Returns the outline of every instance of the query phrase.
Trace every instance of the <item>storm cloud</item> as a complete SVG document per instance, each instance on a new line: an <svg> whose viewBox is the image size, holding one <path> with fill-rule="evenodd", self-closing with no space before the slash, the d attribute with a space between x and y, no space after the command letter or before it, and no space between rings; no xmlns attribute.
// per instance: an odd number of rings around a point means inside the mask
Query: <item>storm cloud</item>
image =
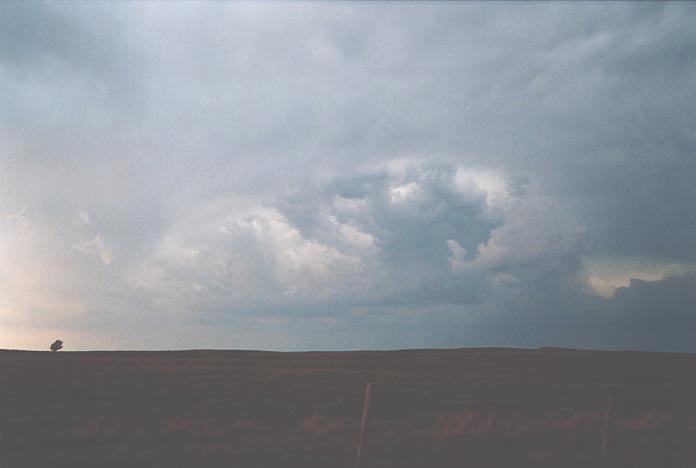
<svg viewBox="0 0 696 468"><path fill-rule="evenodd" d="M0 347L44 348L58 333L75 348L212 348L333 349L459 346L559 346L696 351L696 135L692 129L696 116L696 7L684 3L591 4L277 3L71 4L40 2L3 2L0 11Z"/></svg>

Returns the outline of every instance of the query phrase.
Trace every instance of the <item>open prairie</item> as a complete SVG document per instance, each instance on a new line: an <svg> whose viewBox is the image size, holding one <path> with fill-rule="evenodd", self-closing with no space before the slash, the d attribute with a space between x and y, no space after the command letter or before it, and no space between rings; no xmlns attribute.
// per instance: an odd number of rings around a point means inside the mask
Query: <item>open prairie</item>
<svg viewBox="0 0 696 468"><path fill-rule="evenodd" d="M661 353L573 351L565 350L462 349L361 352L278 353L243 351L123 352L42 352L0 351L0 464L1 468L58 467L353 467L366 382L374 382L364 467L669 467L696 466L695 413L696 356ZM603 452L608 397L611 393L612 421L606 456Z"/></svg>

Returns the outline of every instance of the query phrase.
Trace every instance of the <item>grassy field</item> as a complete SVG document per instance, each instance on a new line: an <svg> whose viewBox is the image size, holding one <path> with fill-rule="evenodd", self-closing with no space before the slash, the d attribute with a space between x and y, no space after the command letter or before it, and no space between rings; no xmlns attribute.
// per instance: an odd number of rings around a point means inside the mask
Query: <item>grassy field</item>
<svg viewBox="0 0 696 468"><path fill-rule="evenodd" d="M365 467L377 468L440 467L696 467L696 356L664 353L602 352L560 350L463 349L380 352L284 353L237 351L138 352L38 352L0 351L0 467L144 467L354 467L365 382L375 382ZM601 453L608 393L612 394L614 421L607 457Z"/></svg>

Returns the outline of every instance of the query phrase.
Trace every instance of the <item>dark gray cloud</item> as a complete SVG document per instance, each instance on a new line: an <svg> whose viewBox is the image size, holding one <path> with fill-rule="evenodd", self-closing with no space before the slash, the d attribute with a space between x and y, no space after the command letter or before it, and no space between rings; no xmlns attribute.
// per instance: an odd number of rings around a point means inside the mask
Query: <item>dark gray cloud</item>
<svg viewBox="0 0 696 468"><path fill-rule="evenodd" d="M581 294L567 290L535 297L530 300L527 294L516 291L514 296L502 301L497 301L485 320L489 322L489 336L498 336L494 341L508 340L523 346L535 346L539 343L550 346L572 346L584 348L623 349L656 349L668 351L692 352L695 326L693 308L696 298L693 293L696 279L696 273L692 272L682 276L669 277L656 281L631 280L629 286L619 288L612 299L604 299Z"/></svg>
<svg viewBox="0 0 696 468"><path fill-rule="evenodd" d="M696 115L695 7L686 3L538 4L185 4L91 3L5 2L0 5L0 255L0 346L45 347L45 337L56 331L80 348L104 342L113 347L256 347L282 349L482 345L540 345L691 350L695 300L690 287L696 267L696 141L691 127Z"/></svg>

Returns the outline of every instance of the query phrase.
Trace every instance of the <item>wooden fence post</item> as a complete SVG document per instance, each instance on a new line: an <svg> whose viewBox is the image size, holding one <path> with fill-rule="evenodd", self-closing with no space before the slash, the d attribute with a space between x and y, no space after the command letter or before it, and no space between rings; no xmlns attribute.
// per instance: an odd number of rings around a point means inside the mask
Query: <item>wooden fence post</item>
<svg viewBox="0 0 696 468"><path fill-rule="evenodd" d="M602 448L603 450L603 455L605 459L608 457L609 451L610 446L611 434L613 427L613 410L612 406L613 400L611 392L607 399L607 406L605 416L605 428Z"/></svg>
<svg viewBox="0 0 696 468"><path fill-rule="evenodd" d="M371 397L372 383L367 383L366 386L364 404L361 424L359 437L357 451L356 468L362 468L364 456L367 433L369 422L369 409Z"/></svg>

